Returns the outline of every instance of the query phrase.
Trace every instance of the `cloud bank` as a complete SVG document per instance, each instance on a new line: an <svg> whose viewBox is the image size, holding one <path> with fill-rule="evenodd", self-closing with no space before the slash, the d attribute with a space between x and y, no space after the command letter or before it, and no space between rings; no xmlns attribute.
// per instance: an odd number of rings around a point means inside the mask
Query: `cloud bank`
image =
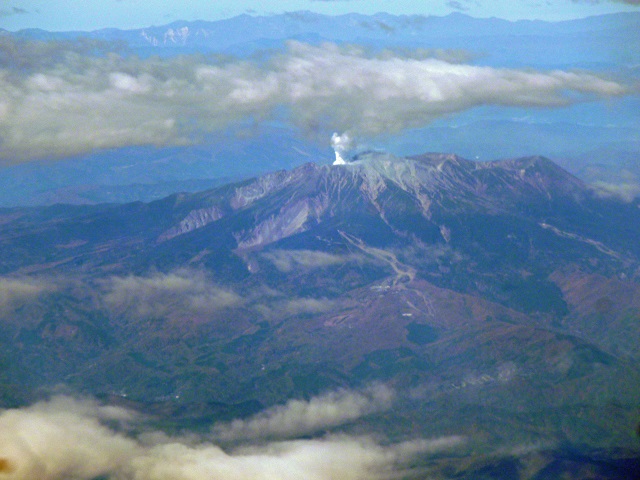
<svg viewBox="0 0 640 480"><path fill-rule="evenodd" d="M2 478L13 480L31 479L52 480L71 478L87 479L118 470L119 465L129 460L132 453L138 450L136 443L123 435L115 434L102 423L107 421L128 419L131 415L122 410L102 407L90 402L82 402L63 397L58 397L49 402L37 404L31 407L20 410L6 410L0 414L0 462Z"/></svg>
<svg viewBox="0 0 640 480"><path fill-rule="evenodd" d="M287 50L266 60L215 60L195 55L167 59L126 57L113 53L88 54L81 48L72 48L68 42L47 44L48 56L32 53L41 51L28 43L4 39L0 55L9 59L0 70L0 160L13 162L85 153L96 149L138 145L179 145L197 142L206 134L227 129L249 118L256 122L282 115L309 134L329 135L335 131L348 131L355 135L374 136L425 125L437 118L481 105L498 105L522 107L556 107L594 98L626 94L624 85L592 74L557 70L546 72L494 68L447 62L437 58L415 58L387 52L378 57L355 47L341 47L331 44L315 46L293 41L288 43ZM29 51L32 55L20 56L21 49Z"/></svg>
<svg viewBox="0 0 640 480"><path fill-rule="evenodd" d="M332 436L316 439L282 441L259 445L246 445L228 451L205 439L171 437L157 431L135 435L127 431L127 422L135 421L135 416L123 409L100 406L91 402L59 397L25 408L0 411L0 477L9 480L88 480L100 477L124 480L154 479L159 480L300 480L364 480L397 478L406 463L418 454L433 453L457 447L464 440L456 436L430 440L416 440L383 446L369 438L341 436Z"/></svg>

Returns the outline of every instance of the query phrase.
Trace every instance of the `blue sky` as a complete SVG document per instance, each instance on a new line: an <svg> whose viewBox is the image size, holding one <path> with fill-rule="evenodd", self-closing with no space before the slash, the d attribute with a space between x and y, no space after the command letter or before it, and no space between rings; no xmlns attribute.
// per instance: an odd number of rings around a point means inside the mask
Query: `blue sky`
<svg viewBox="0 0 640 480"><path fill-rule="evenodd" d="M0 27L12 31L27 28L40 28L54 31L77 30L91 30L109 27L124 29L166 24L176 20L216 20L244 13L259 14L271 14L291 11L308 10L326 14L339 14L351 12L370 14L382 11L398 14L444 15L458 10L476 17L497 17L511 20L526 19L561 20L622 11L640 11L639 0L245 0L191 0L187 1L155 0L0 0Z"/></svg>

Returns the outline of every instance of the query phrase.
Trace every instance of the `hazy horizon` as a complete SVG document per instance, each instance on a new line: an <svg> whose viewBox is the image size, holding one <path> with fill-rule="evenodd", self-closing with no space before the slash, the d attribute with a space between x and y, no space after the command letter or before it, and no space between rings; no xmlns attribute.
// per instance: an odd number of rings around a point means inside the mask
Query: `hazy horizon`
<svg viewBox="0 0 640 480"><path fill-rule="evenodd" d="M91 31L106 28L133 29L167 24L179 20L222 20L246 13L253 15L271 15L289 12L306 11L330 15L340 15L348 13L360 13L369 15L381 12L406 15L444 16L454 12L461 12L476 18L498 17L508 20L535 20L558 21L612 13L640 11L637 0L605 0L599 1L555 0L544 2L514 1L431 0L427 1L405 0L383 1L351 0L253 0L238 2L224 0L213 3L203 0L182 3L153 0L135 2L124 0L101 0L89 2L74 0L63 2L44 2L40 0L17 0L13 2L4 2L0 12L0 27L10 31L35 28L53 31Z"/></svg>

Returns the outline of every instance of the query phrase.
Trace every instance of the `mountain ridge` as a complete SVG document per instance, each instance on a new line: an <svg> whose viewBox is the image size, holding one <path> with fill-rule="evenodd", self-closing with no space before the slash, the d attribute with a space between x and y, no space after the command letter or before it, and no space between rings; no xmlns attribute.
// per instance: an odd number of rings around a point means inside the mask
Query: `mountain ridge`
<svg viewBox="0 0 640 480"><path fill-rule="evenodd" d="M340 196L350 195L353 202L349 207L372 208L384 217L383 209L379 202L379 196L400 194L406 196L404 210L409 209L430 221L434 211L443 216L458 209L488 213L521 214L520 208L525 202L531 210L536 203L546 209L545 202L553 201L553 197L575 202L597 199L597 194L593 189L544 157L530 157L482 163L447 154L426 154L410 157L398 157L382 152L367 152L357 156L345 166L320 165L308 163L291 170L281 170L235 184L231 184L194 194L178 194L144 205L143 210L161 208L174 203L175 212L168 219L170 227L159 236L164 240L178 236L167 231L187 233L217 221L229 214L246 209L270 195L285 195L280 201L267 208L269 218L278 219L278 209L290 208L283 218L297 211L310 220L324 214L333 215L341 208ZM136 203L107 209L111 211L136 209ZM292 231L299 232L302 225Z"/></svg>
<svg viewBox="0 0 640 480"><path fill-rule="evenodd" d="M621 22L629 24L634 24L640 21L640 14L636 12L613 13L588 16L584 18L554 21L548 20L510 20L494 17L474 17L461 12L455 12L445 15L421 15L417 14L407 15L401 14L397 15L381 12L369 15L352 13L333 16L307 11L295 11L281 14L267 15L256 15L242 14L218 20L176 20L166 24L123 29L115 28L106 28L91 30L53 31L37 28L30 28L11 31L0 28L0 32L23 35L62 34L80 35L90 33L96 34L132 32L138 32L148 29L170 29L181 28L185 26L199 30L216 26L226 23L234 23L251 21L266 24L274 20L281 19L289 20L291 24L297 21L301 23L316 22L329 18L335 20L360 21L364 19L372 19L382 21L398 21L402 23L419 25L428 22L462 21L472 24L482 24L489 25L487 32L497 24L513 27L534 26L540 29L548 28L549 25L556 24L566 26L575 26L570 33L580 32L584 25L592 26L594 22L599 24L604 20L607 26L619 27ZM378 29L384 32L384 25L378 25ZM548 33L539 31L536 33Z"/></svg>

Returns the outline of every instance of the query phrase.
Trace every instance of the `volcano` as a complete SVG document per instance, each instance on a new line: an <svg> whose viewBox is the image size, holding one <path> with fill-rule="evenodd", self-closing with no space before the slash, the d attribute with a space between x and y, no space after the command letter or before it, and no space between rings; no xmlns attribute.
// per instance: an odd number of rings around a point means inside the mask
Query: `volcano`
<svg viewBox="0 0 640 480"><path fill-rule="evenodd" d="M507 442L585 445L595 448L629 448L637 442L634 433L640 387L640 204L602 196L543 156L479 163L444 153L401 158L382 152L364 152L343 165L307 165L193 194L179 193L151 203L4 209L0 213L0 266L6 294L1 302L3 403L21 403L60 383L79 392L142 405L194 425L206 418L248 414L291 398L307 398L328 390L358 387L383 382L400 392L397 409L369 417L373 427L400 437L423 428L441 435L464 435L484 443Z"/></svg>

